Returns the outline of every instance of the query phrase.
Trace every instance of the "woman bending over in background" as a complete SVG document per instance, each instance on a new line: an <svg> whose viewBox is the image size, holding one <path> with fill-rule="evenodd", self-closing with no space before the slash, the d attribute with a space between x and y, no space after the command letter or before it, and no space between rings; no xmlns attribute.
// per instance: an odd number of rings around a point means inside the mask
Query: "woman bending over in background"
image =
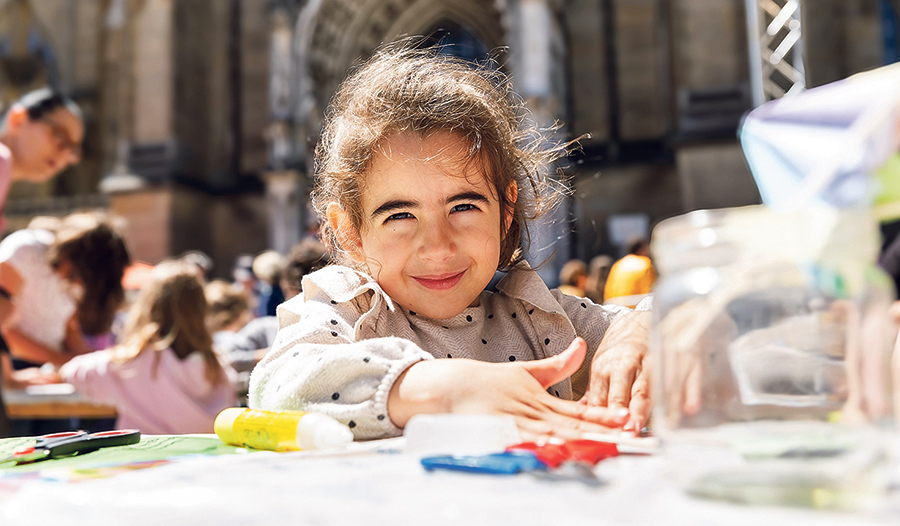
<svg viewBox="0 0 900 526"><path fill-rule="evenodd" d="M95 350L85 339L85 335L94 336L103 335L109 331L116 312L125 297L121 282L125 267L130 264L131 259L124 241L108 217L101 213L76 213L63 218L55 232L43 229L31 228L14 232L0 243L0 301L2 305L0 327L13 357L40 364L47 362L60 366L74 356Z"/></svg>

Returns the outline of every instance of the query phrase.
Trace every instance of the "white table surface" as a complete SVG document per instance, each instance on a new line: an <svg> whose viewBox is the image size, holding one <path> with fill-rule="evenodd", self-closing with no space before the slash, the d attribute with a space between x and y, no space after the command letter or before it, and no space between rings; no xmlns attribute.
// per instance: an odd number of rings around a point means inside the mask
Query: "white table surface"
<svg viewBox="0 0 900 526"><path fill-rule="evenodd" d="M666 453L652 456L622 456L601 462L595 471L607 483L594 487L572 481L548 481L526 474L499 476L443 471L426 472L411 454L359 452L334 455L307 453L260 453L187 459L166 465L75 484L40 480L25 485L13 496L0 504L0 525L9 526L49 524L130 525L169 525L220 524L224 525L369 524L401 525L412 524L520 524L692 525L867 525L900 523L900 512L888 504L873 512L842 513L789 508L735 505L692 498L683 493L668 472L671 465ZM397 447L398 442L379 442L353 446L364 449Z"/></svg>

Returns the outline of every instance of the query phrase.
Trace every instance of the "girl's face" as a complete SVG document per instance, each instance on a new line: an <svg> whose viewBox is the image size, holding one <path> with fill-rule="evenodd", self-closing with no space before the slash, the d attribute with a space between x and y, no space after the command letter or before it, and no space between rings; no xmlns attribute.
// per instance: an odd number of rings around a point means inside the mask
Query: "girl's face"
<svg viewBox="0 0 900 526"><path fill-rule="evenodd" d="M432 318L443 319L455 316L468 307L477 305L480 294L494 275L500 257L502 226L509 218L504 216L497 198L478 162L466 163L466 144L450 132L437 132L424 139L417 134L402 132L388 136L374 156L362 193L363 226L350 252L359 262L364 264L389 296L404 308Z"/></svg>

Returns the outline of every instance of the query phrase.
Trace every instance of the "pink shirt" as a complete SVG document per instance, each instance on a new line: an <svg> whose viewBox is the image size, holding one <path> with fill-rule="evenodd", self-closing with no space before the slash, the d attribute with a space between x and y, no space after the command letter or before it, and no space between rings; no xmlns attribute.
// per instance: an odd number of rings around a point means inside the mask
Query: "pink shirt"
<svg viewBox="0 0 900 526"><path fill-rule="evenodd" d="M235 405L234 373L227 367L228 381L213 386L206 381L204 360L197 352L180 361L169 347L161 351L146 350L127 362L113 361L113 350L104 350L74 357L60 369L60 373L64 380L74 385L77 390L94 401L116 407L118 414L117 428L138 429L145 434L213 433L213 425L215 418L221 410ZM154 361L158 360L154 371Z"/></svg>
<svg viewBox="0 0 900 526"><path fill-rule="evenodd" d="M3 212L6 200L12 181L12 169L11 152L4 144L0 143L0 235L5 231L6 221Z"/></svg>

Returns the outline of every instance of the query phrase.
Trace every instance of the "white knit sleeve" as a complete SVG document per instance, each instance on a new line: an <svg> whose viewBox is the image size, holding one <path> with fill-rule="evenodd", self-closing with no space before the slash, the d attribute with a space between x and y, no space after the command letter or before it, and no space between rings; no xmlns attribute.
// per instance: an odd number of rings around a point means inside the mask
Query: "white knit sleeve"
<svg viewBox="0 0 900 526"><path fill-rule="evenodd" d="M393 424L388 413L387 401L390 390L398 376L413 363L433 357L410 341L394 337L358 338L360 320L372 314L372 308L384 308L383 302L367 302L365 296L346 301L336 301L318 289L311 297L298 297L281 306L278 312L280 328L270 351L252 372L249 387L249 403L251 407L268 410L302 410L329 415L348 425L357 439L379 438L398 435L403 431Z"/></svg>

